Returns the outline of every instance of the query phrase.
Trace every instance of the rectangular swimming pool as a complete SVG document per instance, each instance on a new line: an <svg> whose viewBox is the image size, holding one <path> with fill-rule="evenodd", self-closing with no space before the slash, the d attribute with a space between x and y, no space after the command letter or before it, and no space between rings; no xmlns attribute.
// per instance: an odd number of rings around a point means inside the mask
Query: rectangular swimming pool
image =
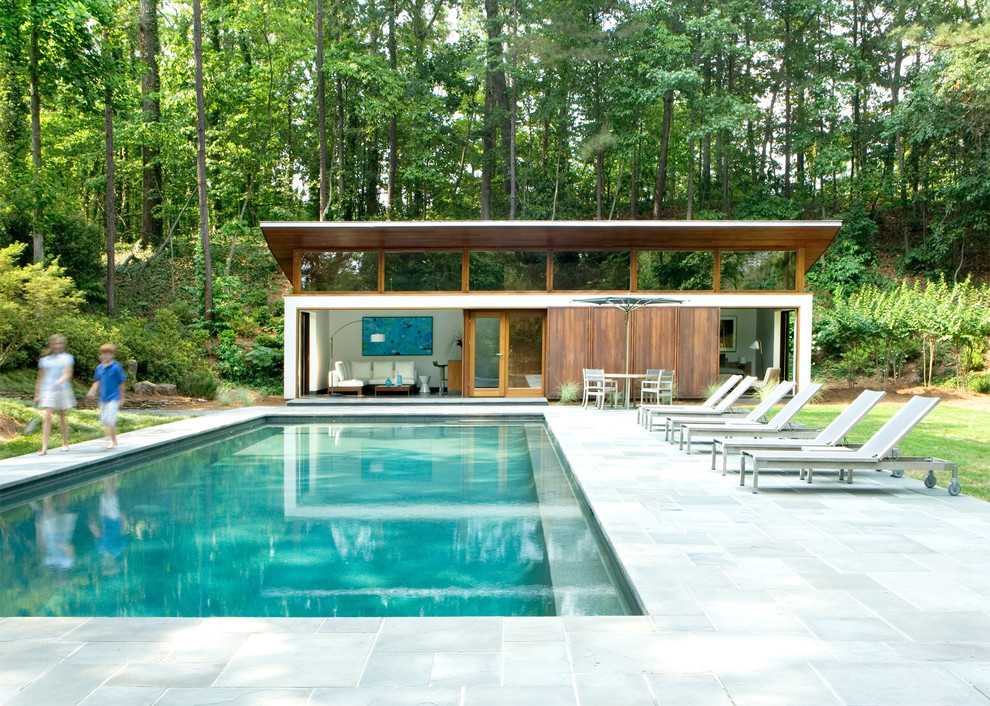
<svg viewBox="0 0 990 706"><path fill-rule="evenodd" d="M543 423L371 422L268 425L83 485L59 487L0 512L0 615L75 616L268 616L272 617L629 615L639 612L563 466Z"/></svg>

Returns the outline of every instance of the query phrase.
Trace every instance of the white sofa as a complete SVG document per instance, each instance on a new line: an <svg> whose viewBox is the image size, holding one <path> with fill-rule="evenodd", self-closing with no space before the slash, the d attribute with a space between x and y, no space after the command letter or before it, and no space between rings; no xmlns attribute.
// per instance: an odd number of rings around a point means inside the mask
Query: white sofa
<svg viewBox="0 0 990 706"><path fill-rule="evenodd" d="M351 387L370 385L384 385L387 380L391 380L393 384L397 384L397 377L401 375L403 385L417 385L415 365L412 361L399 361L388 359L383 360L336 361L332 373L334 386Z"/></svg>

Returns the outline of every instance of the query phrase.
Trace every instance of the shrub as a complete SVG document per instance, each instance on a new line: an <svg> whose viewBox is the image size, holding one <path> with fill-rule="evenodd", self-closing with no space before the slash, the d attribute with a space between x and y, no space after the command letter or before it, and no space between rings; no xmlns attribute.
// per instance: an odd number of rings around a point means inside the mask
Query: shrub
<svg viewBox="0 0 990 706"><path fill-rule="evenodd" d="M971 375L969 379L969 389L980 394L990 394L990 374L982 374L980 375Z"/></svg>
<svg viewBox="0 0 990 706"><path fill-rule="evenodd" d="M580 389L580 384L575 381L567 381L559 384L557 388L559 399L562 404L569 404L574 402L577 400L578 392Z"/></svg>
<svg viewBox="0 0 990 706"><path fill-rule="evenodd" d="M12 365L23 364L32 353L36 354L47 334L53 318L76 311L83 296L75 289L73 281L57 263L48 265L34 264L19 266L18 262L26 248L24 244L16 244L0 249L0 368L6 363Z"/></svg>
<svg viewBox="0 0 990 706"><path fill-rule="evenodd" d="M186 373L203 366L203 346L199 345L181 323L177 315L167 307L156 310L152 320L148 323L134 317L126 317L120 321L122 343L129 349L130 356L137 360L141 374L154 382L180 384Z"/></svg>
<svg viewBox="0 0 990 706"><path fill-rule="evenodd" d="M216 393L219 385L219 382L209 370L201 369L191 371L184 376L179 387L180 391L190 396L206 399L212 399Z"/></svg>

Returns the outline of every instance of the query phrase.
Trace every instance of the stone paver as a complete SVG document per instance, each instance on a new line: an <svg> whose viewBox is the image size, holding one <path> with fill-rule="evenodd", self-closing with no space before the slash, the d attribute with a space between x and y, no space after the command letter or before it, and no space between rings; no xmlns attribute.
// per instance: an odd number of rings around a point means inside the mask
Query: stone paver
<svg viewBox="0 0 990 706"><path fill-rule="evenodd" d="M908 479L861 472L850 487L822 474L811 487L791 475L763 474L759 494L710 468L707 454L686 455L635 425L635 412L556 407L528 409L495 406L471 411L473 415L544 415L644 608L645 616L520 618L338 618L316 619L0 618L0 704L331 704L335 705L483 704L740 706L990 704L990 505ZM91 441L47 458L0 460L0 485L180 441L188 435L273 415L283 418L313 415L312 407L237 410L122 435L119 453L103 454ZM388 415L464 415L464 407L388 407ZM353 416L373 415L383 410L353 408Z"/></svg>

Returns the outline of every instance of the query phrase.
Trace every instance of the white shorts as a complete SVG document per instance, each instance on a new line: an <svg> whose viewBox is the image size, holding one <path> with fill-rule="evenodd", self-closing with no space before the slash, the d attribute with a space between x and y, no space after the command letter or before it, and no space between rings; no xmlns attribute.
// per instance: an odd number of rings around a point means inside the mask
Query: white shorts
<svg viewBox="0 0 990 706"><path fill-rule="evenodd" d="M76 406L76 397L70 387L58 390L41 390L39 397L39 407L43 409L48 409L63 410L70 409Z"/></svg>
<svg viewBox="0 0 990 706"><path fill-rule="evenodd" d="M116 426L117 420L117 416L120 405L120 400L107 401L99 402L99 420L102 425L109 426Z"/></svg>

